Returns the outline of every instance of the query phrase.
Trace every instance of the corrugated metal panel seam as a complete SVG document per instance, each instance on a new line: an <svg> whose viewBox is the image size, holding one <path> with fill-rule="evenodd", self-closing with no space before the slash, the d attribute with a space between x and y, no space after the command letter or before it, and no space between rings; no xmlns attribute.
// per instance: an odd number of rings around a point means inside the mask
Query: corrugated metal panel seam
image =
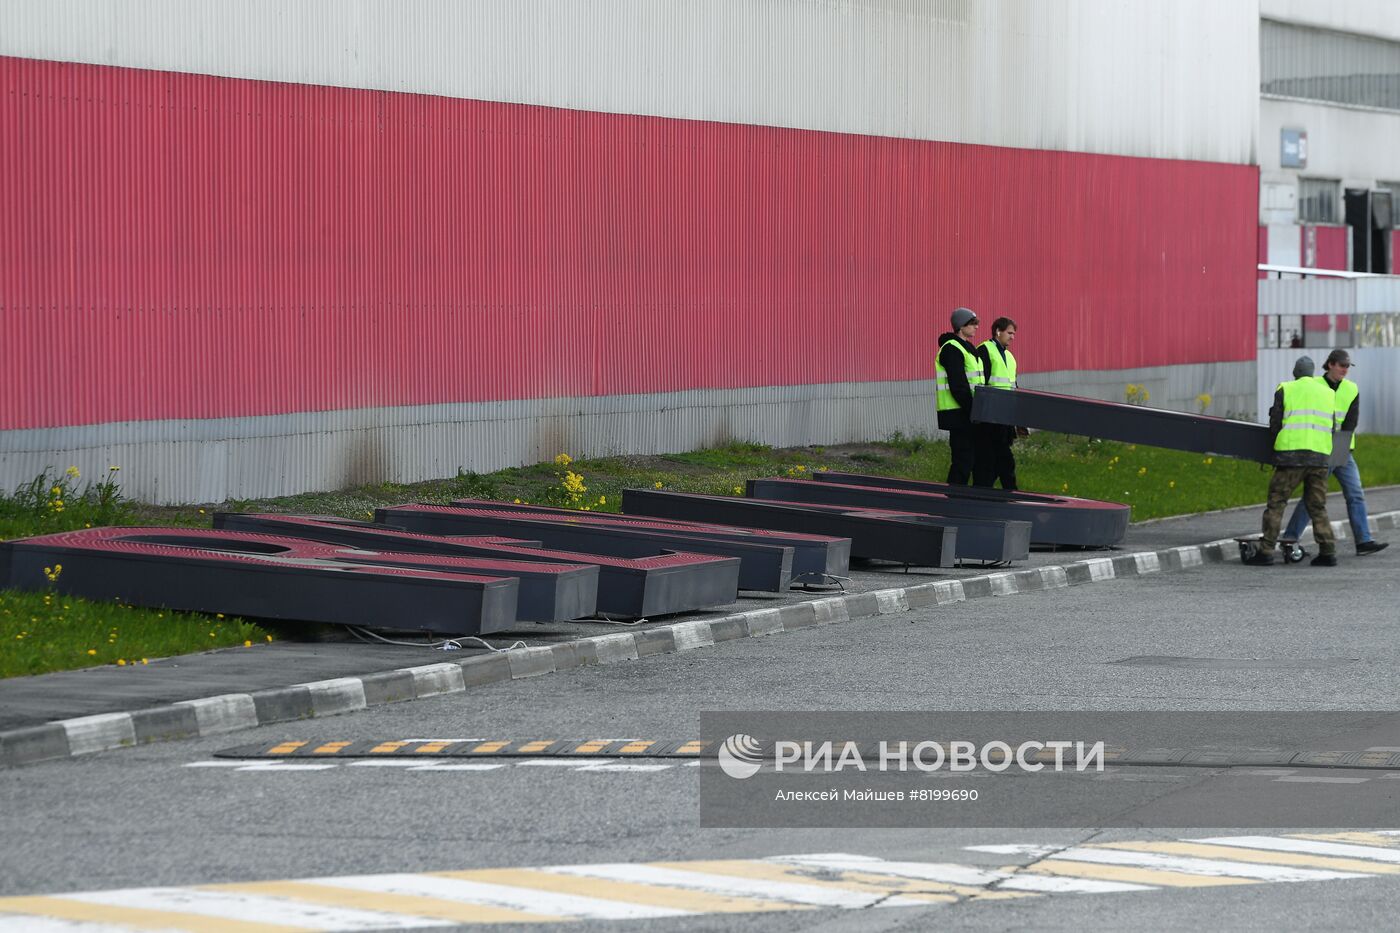
<svg viewBox="0 0 1400 933"><path fill-rule="evenodd" d="M481 401L925 378L946 311L960 303L1021 318L1027 365L1041 369L1090 369L1251 358L1257 173L1253 167L1031 151L584 112L0 58L0 131L15 169L0 176L0 295L13 365L0 369L0 429Z"/></svg>

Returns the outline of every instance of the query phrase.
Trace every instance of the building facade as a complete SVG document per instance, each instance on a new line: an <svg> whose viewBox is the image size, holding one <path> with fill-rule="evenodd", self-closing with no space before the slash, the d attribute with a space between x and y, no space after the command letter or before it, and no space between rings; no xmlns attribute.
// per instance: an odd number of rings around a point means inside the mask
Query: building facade
<svg viewBox="0 0 1400 933"><path fill-rule="evenodd" d="M1204 391L1220 414L1254 408L1255 242L1272 258L1273 220L1261 206L1261 168L1284 177L1260 150L1260 11L1251 3L1124 4L1110 0L725 0L700 5L630 0L330 0L222 2L215 0L13 0L0 7L0 330L0 486L11 487L47 467L121 465L129 494L156 501L211 501L488 470L554 456L675 451L740 439L787 446L935 432L931 379L936 340L955 306L1019 319L1023 384L1118 399L1129 382L1148 385L1154 401L1190 405Z"/></svg>
<svg viewBox="0 0 1400 933"><path fill-rule="evenodd" d="M1271 264L1394 274L1400 257L1400 238L1392 235L1400 215L1400 9L1379 0L1334 4L1313 0L1261 0L1260 200L1261 258Z"/></svg>

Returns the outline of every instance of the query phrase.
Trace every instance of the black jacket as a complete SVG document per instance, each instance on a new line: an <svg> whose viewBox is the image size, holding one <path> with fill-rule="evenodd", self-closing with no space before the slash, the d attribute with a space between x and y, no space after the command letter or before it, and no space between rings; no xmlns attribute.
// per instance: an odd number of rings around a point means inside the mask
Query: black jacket
<svg viewBox="0 0 1400 933"><path fill-rule="evenodd" d="M970 414L972 405L973 393L969 383L963 354L956 347L944 345L953 340L974 355L978 355L978 348L950 332L946 332L939 337L938 344L941 348L938 355L939 362L946 373L949 389L961 408L938 412L938 428L945 430L970 430L972 426Z"/></svg>
<svg viewBox="0 0 1400 933"><path fill-rule="evenodd" d="M1327 455L1307 450L1291 450L1279 451L1275 450L1273 457L1274 465L1278 467L1327 467L1330 459ZM1269 424L1271 443L1275 441L1282 427L1282 420L1284 408L1284 397L1282 385L1275 392L1272 406L1269 412Z"/></svg>

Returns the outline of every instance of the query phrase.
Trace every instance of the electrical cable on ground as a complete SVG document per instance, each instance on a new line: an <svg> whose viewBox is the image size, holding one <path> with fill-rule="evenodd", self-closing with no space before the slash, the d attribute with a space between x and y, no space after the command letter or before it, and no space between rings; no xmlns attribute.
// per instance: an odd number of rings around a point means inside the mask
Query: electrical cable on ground
<svg viewBox="0 0 1400 933"><path fill-rule="evenodd" d="M438 650L460 650L464 647L462 642L476 642L492 653L502 653L515 649L528 647L525 642L518 640L504 648L496 648L478 636L464 636L432 642L414 642L390 639L364 628L348 625L344 627L362 641L369 643L372 640L395 646L433 649Z"/></svg>

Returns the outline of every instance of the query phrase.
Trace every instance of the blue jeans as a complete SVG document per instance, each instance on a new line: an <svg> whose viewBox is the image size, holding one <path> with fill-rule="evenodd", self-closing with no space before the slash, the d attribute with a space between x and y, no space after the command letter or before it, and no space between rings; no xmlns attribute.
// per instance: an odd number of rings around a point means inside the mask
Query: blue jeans
<svg viewBox="0 0 1400 933"><path fill-rule="evenodd" d="M1345 500L1349 522L1355 543L1364 543L1372 540L1364 496L1358 468L1354 457L1349 455L1346 463L1331 470L1331 474L1337 478ZM1301 498L1282 536L1287 539L1296 540L1310 522Z"/></svg>

